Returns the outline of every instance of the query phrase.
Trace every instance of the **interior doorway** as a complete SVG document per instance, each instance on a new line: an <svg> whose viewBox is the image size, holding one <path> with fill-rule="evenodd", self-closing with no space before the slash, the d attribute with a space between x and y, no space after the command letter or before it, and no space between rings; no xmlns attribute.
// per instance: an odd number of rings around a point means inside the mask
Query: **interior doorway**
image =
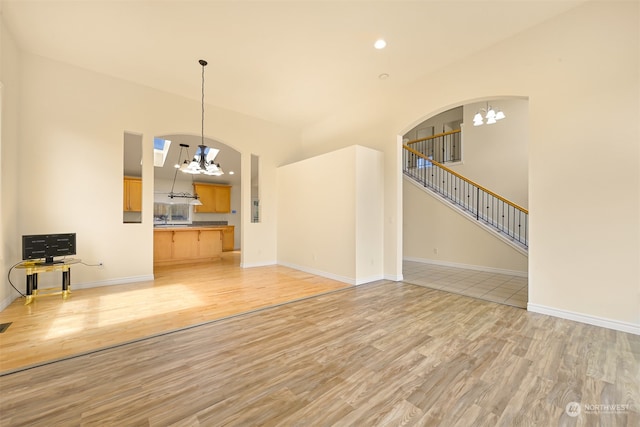
<svg viewBox="0 0 640 427"><path fill-rule="evenodd" d="M204 227L208 226L225 227L223 235L223 251L241 251L242 213L241 197L242 186L241 153L228 145L213 139L196 135L175 133L156 135L154 139L154 206L153 219L154 227L178 226L183 227ZM221 173L214 175L202 173L192 173L183 170L194 158L198 158L200 145L206 146L205 157L216 164Z"/></svg>
<svg viewBox="0 0 640 427"><path fill-rule="evenodd" d="M510 241L509 233L490 232L467 212L444 198L442 193L456 192L466 181L460 180L437 192L417 182L405 171L403 181L403 279L408 282L491 301L525 308L528 300L528 237L522 242ZM411 143L416 140L436 138L454 132L459 132L459 159L447 156L434 162L402 161L404 167L422 168L421 174L428 176L435 175L445 168L450 176L461 176L523 208L526 213L525 223L528 224L528 100L524 98L505 98L476 101L456 106L426 119L403 135L403 144L419 151ZM505 119L490 124L474 125L474 118L478 113L486 114L488 107L502 109ZM435 128L433 134L425 137L431 127ZM450 178L434 178L434 181L445 180ZM445 153L455 153L453 148Z"/></svg>

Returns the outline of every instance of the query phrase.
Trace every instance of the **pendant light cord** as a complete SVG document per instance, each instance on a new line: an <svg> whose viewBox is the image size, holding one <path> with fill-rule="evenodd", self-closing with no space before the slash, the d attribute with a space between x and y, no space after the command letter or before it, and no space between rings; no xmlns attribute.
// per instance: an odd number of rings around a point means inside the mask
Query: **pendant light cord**
<svg viewBox="0 0 640 427"><path fill-rule="evenodd" d="M203 60L199 60L199 62L202 66L202 111L201 132L201 145L204 145L204 118L205 110L204 106L205 98L204 88L205 78L205 67L207 64L207 62ZM204 155L204 152L200 154Z"/></svg>
<svg viewBox="0 0 640 427"><path fill-rule="evenodd" d="M177 176L179 169L180 168L175 168L175 172L174 174L173 181L170 193L170 195L173 195L174 193L174 189ZM180 154L179 161L181 157L182 147L181 148Z"/></svg>

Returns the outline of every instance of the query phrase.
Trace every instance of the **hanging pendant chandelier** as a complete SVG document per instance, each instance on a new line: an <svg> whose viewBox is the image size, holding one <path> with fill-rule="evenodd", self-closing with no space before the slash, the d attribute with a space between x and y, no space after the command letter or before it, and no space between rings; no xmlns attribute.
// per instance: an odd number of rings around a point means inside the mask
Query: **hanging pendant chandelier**
<svg viewBox="0 0 640 427"><path fill-rule="evenodd" d="M485 110L485 108L481 108L475 115L473 119L473 126L479 126L484 124L483 118L481 112L483 112L486 114L484 118L488 121L485 123L489 125L494 124L499 120L503 119L507 116L501 110L495 111L487 101L487 106Z"/></svg>
<svg viewBox="0 0 640 427"><path fill-rule="evenodd" d="M199 63L202 67L202 100L201 133L201 143L196 150L193 158L190 162L187 160L180 166L180 170L185 173L194 174L202 174L216 176L222 176L224 173L219 163L215 163L215 158L219 152L219 150L206 146L204 142L204 114L205 110L204 105L204 69L207 64L207 61L200 59Z"/></svg>

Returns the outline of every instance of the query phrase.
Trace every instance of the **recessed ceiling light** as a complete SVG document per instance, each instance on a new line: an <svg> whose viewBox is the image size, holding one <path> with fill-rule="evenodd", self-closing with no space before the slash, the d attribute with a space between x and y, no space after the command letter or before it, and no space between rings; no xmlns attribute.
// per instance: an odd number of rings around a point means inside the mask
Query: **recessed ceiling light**
<svg viewBox="0 0 640 427"><path fill-rule="evenodd" d="M385 40L383 39L379 39L374 43L374 47L377 49L383 49L385 48L387 44Z"/></svg>
<svg viewBox="0 0 640 427"><path fill-rule="evenodd" d="M234 171L229 171L228 174L230 175L234 175Z"/></svg>
<svg viewBox="0 0 640 427"><path fill-rule="evenodd" d="M383 73L378 76L379 79L384 80L388 78L389 78L389 74L385 73Z"/></svg>

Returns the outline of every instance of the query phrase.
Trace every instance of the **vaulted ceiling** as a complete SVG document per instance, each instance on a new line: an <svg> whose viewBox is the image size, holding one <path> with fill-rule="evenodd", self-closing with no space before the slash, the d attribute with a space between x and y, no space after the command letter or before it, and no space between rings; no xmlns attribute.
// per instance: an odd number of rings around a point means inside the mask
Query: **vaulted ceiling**
<svg viewBox="0 0 640 427"><path fill-rule="evenodd" d="M1 0L0 6L6 26L22 50L80 67L190 98L201 100L201 69L197 59L207 59L205 91L207 103L291 127L300 129L329 114L341 105L359 101L371 94L382 96L436 69L487 47L576 6L580 1L365 1L215 1L141 0L115 1ZM379 38L385 38L389 46L382 50L373 49L373 42ZM379 79L380 74L389 74L387 79Z"/></svg>

